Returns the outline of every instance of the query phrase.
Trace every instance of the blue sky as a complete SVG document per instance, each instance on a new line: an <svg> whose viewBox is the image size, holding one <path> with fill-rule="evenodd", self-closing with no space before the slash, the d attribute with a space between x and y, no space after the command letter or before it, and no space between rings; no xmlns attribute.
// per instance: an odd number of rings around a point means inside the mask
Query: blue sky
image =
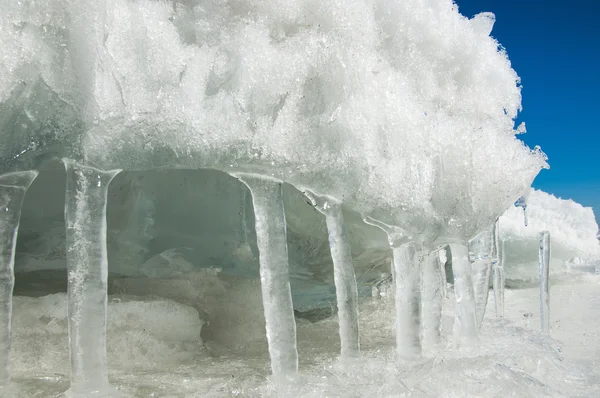
<svg viewBox="0 0 600 398"><path fill-rule="evenodd" d="M455 0L461 14L470 17L480 12L491 11L497 16L492 34L506 49L513 66L522 80L523 110L518 120L526 122L528 132L519 137L531 147L539 145L548 156L551 169L542 171L532 186L563 198L570 198L586 206L593 206L600 225L600 129L598 121L600 114L600 0Z"/></svg>

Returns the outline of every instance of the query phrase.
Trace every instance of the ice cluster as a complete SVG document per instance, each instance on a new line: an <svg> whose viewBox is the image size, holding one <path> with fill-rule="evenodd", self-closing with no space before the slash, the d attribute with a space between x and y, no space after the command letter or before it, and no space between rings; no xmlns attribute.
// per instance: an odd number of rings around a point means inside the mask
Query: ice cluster
<svg viewBox="0 0 600 398"><path fill-rule="evenodd" d="M41 169L60 158L66 169L66 194L64 204L65 252L68 274L68 324L71 359L71 395L115 394L108 384L106 353L107 263L107 209L109 186L120 171L136 172L155 169L215 169L217 186L227 173L238 179L235 201L219 204L214 216L245 208L252 202L265 319L272 371L279 378L296 374L298 359L289 267L288 230L283 183L295 188L325 219L336 291L342 357L360 356L357 303L358 291L352 255L352 224L363 221L384 231L391 249L395 300L397 356L410 359L421 354L421 336L430 336L432 346L439 343L441 283L435 250L449 243L457 303L456 330L462 344L477 342L477 320L467 241L481 231L489 230L503 212L528 189L538 172L548 164L540 149L529 150L515 135L525 132L524 123L515 128L515 119L521 108L520 82L502 47L490 35L496 17L488 12L469 19L461 15L452 0L333 0L269 1L247 0L50 0L46 2L0 0L0 138L0 193L6 212L1 217L2 271L7 275L3 290L12 293L15 244L24 194ZM136 199L127 206L142 224L138 241L129 242L132 250L151 246L154 203L146 196L119 194L119 198ZM0 318L1 389L9 374L11 297L6 293ZM188 249L160 252L144 261L145 271L159 273L164 264L174 265ZM247 240L246 218L242 215L242 245L235 248L234 262L241 263L255 255ZM485 263L491 265L491 253L486 253Z"/></svg>

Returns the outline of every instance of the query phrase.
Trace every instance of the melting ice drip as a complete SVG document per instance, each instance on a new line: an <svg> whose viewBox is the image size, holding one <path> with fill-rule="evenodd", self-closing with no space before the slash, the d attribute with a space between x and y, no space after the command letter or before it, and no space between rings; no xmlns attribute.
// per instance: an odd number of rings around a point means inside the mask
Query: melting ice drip
<svg viewBox="0 0 600 398"><path fill-rule="evenodd" d="M294 375L298 366L293 308L290 294L285 221L280 189L283 181L314 193L314 204L327 219L337 292L343 357L359 355L355 279L340 209L354 210L389 234L394 259L398 355L414 357L424 345L439 343L439 276L433 249L450 242L457 303L460 341L477 341L478 311L467 241L491 225L524 191L545 163L543 152L527 148L515 137L514 120L520 108L518 77L497 42L489 36L494 22L493 14L483 13L470 20L460 15L451 0L424 5L422 1L348 0L315 3L311 1L240 1L199 3L189 0L172 2L141 1L56 0L44 3L1 0L0 31L0 127L3 143L0 158L0 188L4 207L0 227L3 304L0 308L2 383L7 385L14 247L22 198L37 169L49 158L64 159L68 178L66 201L69 323L72 395L115 394L108 384L105 341L106 303L106 196L108 185L118 170L142 170L158 168L217 169L236 176L250 188L255 212L263 300L272 370L276 377Z"/></svg>

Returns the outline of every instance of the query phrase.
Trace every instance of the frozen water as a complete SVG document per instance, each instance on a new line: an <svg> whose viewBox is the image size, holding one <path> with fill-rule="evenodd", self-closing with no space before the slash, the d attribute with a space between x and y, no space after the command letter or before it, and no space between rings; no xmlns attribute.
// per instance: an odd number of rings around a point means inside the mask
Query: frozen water
<svg viewBox="0 0 600 398"><path fill-rule="evenodd" d="M108 184L121 170L106 172L80 165L68 159L64 159L67 177L65 207L66 239L66 257L68 277L68 314L71 372L71 386L68 394L74 396L96 395L101 396L111 396L108 380L108 372L106 356L106 314L108 263L106 245L106 215Z"/></svg>
<svg viewBox="0 0 600 398"><path fill-rule="evenodd" d="M334 267L334 277L340 327L341 357L360 357L358 312L358 297L357 284L348 240L340 201L330 197L320 197L307 190L305 193L318 211L325 215L329 236L329 244Z"/></svg>
<svg viewBox="0 0 600 398"><path fill-rule="evenodd" d="M541 329L543 333L548 334L550 331L550 310L549 303L550 305L549 292L549 269L551 254L550 239L550 235L546 230L539 233L539 275L540 297L540 311Z"/></svg>
<svg viewBox="0 0 600 398"><path fill-rule="evenodd" d="M0 392L4 395L9 387L10 377L10 366L12 323L12 299L14 284L14 270L15 250L22 206L26 191L38 174L36 171L3 174L0 178Z"/></svg>
<svg viewBox="0 0 600 398"><path fill-rule="evenodd" d="M488 227L525 192L540 169L548 166L540 149L531 150L514 136L525 129L513 125L521 106L520 82L504 51L490 35L496 17L488 12L467 20L452 1L335 0L326 2L237 0L222 2L127 0L53 0L46 2L0 0L0 129L4 141L0 152L0 173L42 169L57 158L73 159L67 178L65 253L69 274L68 307L73 392L88 394L108 388L105 340L108 241L106 201L113 200L115 271L133 278L144 274L149 281L185 275L201 267L216 266L240 278L260 275L267 341L274 376L296 374L298 363L295 309L315 310L308 305L331 286L331 268L336 289L343 351L358 351L357 289L351 264L360 271L357 283L367 288L390 254L382 249L381 235L359 223L366 217L403 233L400 240L387 231L393 251L397 348L402 357L420 353L419 322L427 320L427 339L436 340L439 306L431 267L427 255L450 241L460 341L477 341L477 319L467 241ZM175 192L185 192L192 204L200 188L183 188L142 182L143 172L153 169L210 169L238 176L250 190L234 185L224 173L212 172L213 183L191 212L177 212ZM335 215L310 226L316 216L291 193L291 210L285 210L284 186L305 188L340 202ZM56 241L33 250L44 251L32 268L60 267L61 252L49 247L62 237L54 226L44 228ZM141 173L116 183L111 197L108 186L117 169ZM326 230L336 243L329 248L313 237ZM193 228L204 203L215 212ZM342 215L352 236L341 240ZM419 313L424 307L433 311L431 319ZM175 231L163 232L159 225L171 225ZM44 238L26 239L31 247ZM420 303L421 288L428 302Z"/></svg>
<svg viewBox="0 0 600 398"><path fill-rule="evenodd" d="M500 233L503 243L506 247L506 276L509 284L515 286L529 283L538 284L538 269L539 259L538 255L539 241L538 234L542 231L548 231L552 237L552 257L550 261L550 273L561 272L566 266L574 269L585 268L586 264L593 264L600 259L600 246L596 237L598 226L592 209L581 205L571 200L564 200L535 189L530 192L527 209L529 221L528 227L523 226L521 209L515 208L509 208L500 218Z"/></svg>
<svg viewBox="0 0 600 398"><path fill-rule="evenodd" d="M282 379L289 376L293 376L298 370L298 354L296 344L296 330L290 284L286 227L281 181L250 174L239 174L235 176L245 183L251 191L254 206L257 241L260 263L260 275L262 290L263 304L265 313L266 331L273 374L276 378Z"/></svg>

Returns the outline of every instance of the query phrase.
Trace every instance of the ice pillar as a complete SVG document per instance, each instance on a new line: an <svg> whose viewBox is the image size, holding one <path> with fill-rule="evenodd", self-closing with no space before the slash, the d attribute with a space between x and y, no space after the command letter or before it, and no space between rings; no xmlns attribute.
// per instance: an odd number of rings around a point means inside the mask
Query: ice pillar
<svg viewBox="0 0 600 398"><path fill-rule="evenodd" d="M488 301L489 287L492 264L490 258L477 258L472 264L473 275L474 293L477 317L477 325L479 329L484 317Z"/></svg>
<svg viewBox="0 0 600 398"><path fill-rule="evenodd" d="M351 252L345 229L341 203L334 198L326 196L319 196L306 190L305 195L312 201L316 209L325 216L328 230L330 249L333 262L339 323L339 331L341 346L341 358L356 357L360 356L358 309L358 295L356 279L352 261Z"/></svg>
<svg viewBox="0 0 600 398"><path fill-rule="evenodd" d="M421 297L422 301L421 308L421 335L423 348L427 349L431 349L439 344L441 340L440 336L441 316L443 296L443 285L446 283L442 276L441 268L438 251L426 254L423 258L421 268Z"/></svg>
<svg viewBox="0 0 600 398"><path fill-rule="evenodd" d="M503 245L500 236L499 220L497 220L492 231L494 241L493 246L492 258L493 278L493 285L495 309L497 317L504 317L504 294L505 286L504 263L504 256Z"/></svg>
<svg viewBox="0 0 600 398"><path fill-rule="evenodd" d="M67 250L66 256L68 275L68 324L71 367L71 386L67 395L76 396L104 396L111 390L108 381L106 342L107 276L108 272L106 238L107 228L106 219L107 196L109 183L121 170L105 171L82 165L68 159L63 159L67 175L65 211Z"/></svg>
<svg viewBox="0 0 600 398"><path fill-rule="evenodd" d="M393 256L393 263L395 294L396 340L397 357L407 359L413 358L421 354L420 327L421 294L420 287L420 264L414 242L407 242L404 231L400 227L391 226L377 220L367 217L364 222L378 227L387 233Z"/></svg>
<svg viewBox="0 0 600 398"><path fill-rule="evenodd" d="M0 391L7 386L10 380L11 330L12 306L12 298L14 283L14 258L22 205L26 191L37 176L38 171L11 172L0 176Z"/></svg>
<svg viewBox="0 0 600 398"><path fill-rule="evenodd" d="M452 259L452 266L457 313L457 327L458 339L463 343L470 344L478 342L478 338L477 319L472 278L472 271L467 244L461 243L451 243L450 248Z"/></svg>
<svg viewBox="0 0 600 398"><path fill-rule="evenodd" d="M296 335L296 329L289 277L289 270L285 215L284 211L281 181L262 176L249 174L237 174L236 176L251 190L255 216L255 225L259 254L261 287L272 372L276 379L292 375L298 371L298 357Z"/></svg>
<svg viewBox="0 0 600 398"><path fill-rule="evenodd" d="M490 230L482 232L477 238L471 241L470 248L473 253L472 264L474 291L477 315L477 325L479 329L484 318L487 305L489 292L489 286L492 267L493 235Z"/></svg>
<svg viewBox="0 0 600 398"><path fill-rule="evenodd" d="M549 299L549 274L550 252L550 235L548 231L544 231L539 234L539 240L540 244L539 249L539 261L540 295L540 309L541 329L542 333L547 334L549 333L550 326L549 313L550 308Z"/></svg>
<svg viewBox="0 0 600 398"><path fill-rule="evenodd" d="M400 358L411 358L421 354L420 333L420 313L421 301L419 260L415 246L413 242L409 242L393 247L393 261L395 273L395 283L396 337L397 353Z"/></svg>

